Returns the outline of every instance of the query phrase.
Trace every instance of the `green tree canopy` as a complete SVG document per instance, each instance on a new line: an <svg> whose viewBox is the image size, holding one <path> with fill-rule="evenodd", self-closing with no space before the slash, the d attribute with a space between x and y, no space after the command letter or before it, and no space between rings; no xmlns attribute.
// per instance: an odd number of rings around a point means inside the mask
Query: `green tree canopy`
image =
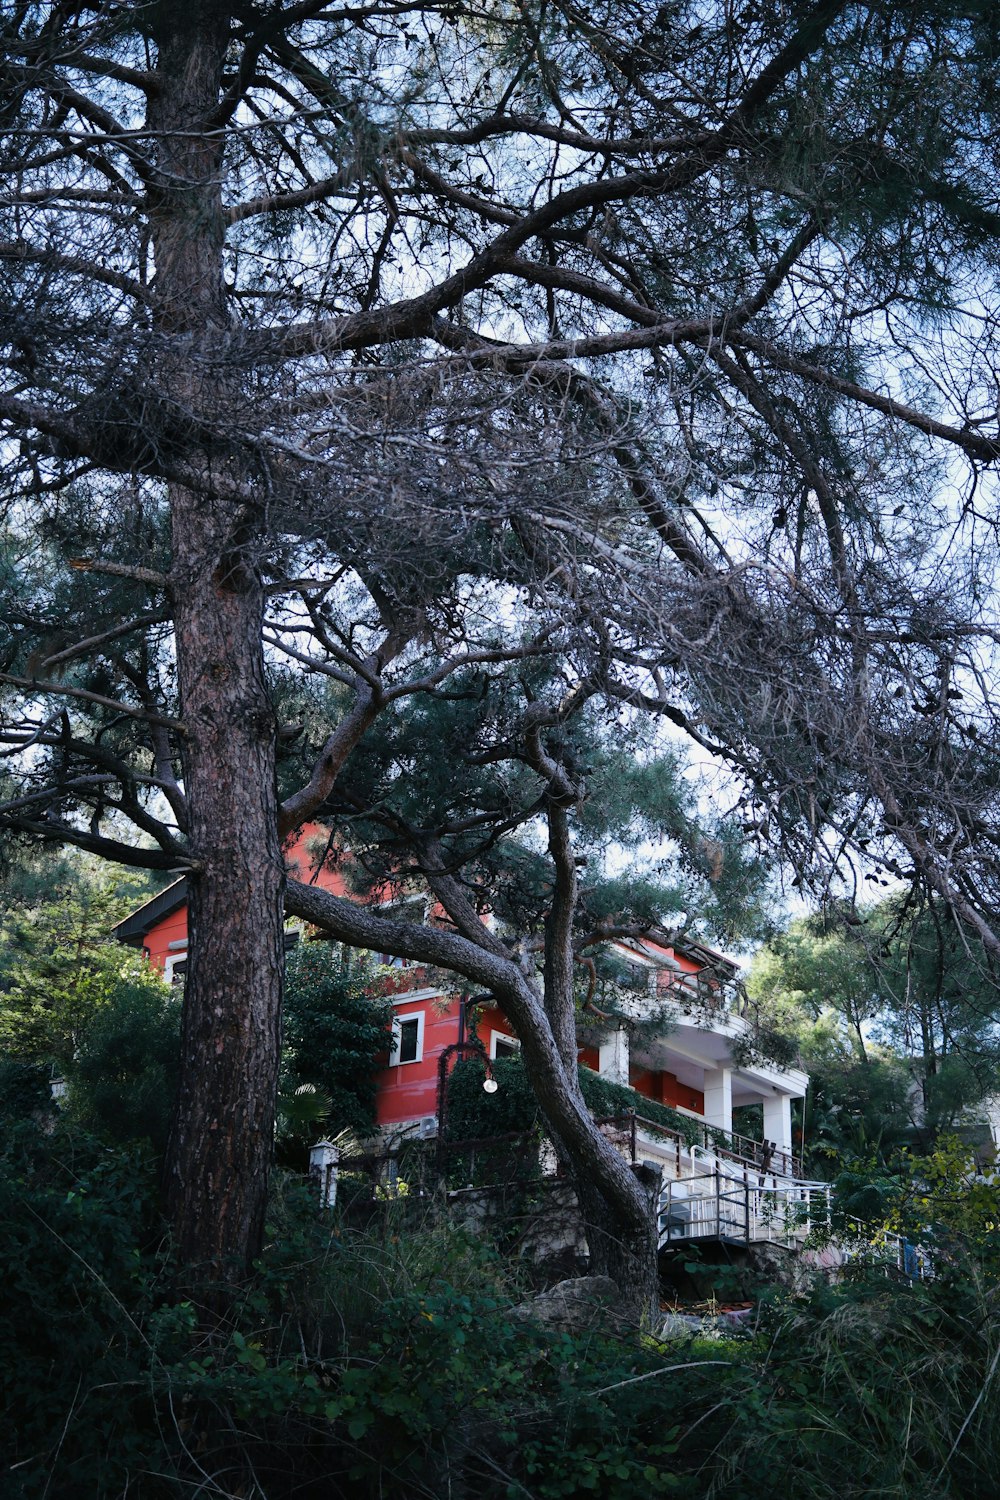
<svg viewBox="0 0 1000 1500"><path fill-rule="evenodd" d="M13 883L20 897L0 919L0 1049L13 1058L50 1063L57 1069L67 1072L91 1020L126 984L136 992L160 987L159 979L151 975L139 955L113 941L110 929L144 898L144 883L129 874L116 874L92 860L78 857L50 865L46 879L30 868Z"/></svg>
<svg viewBox="0 0 1000 1500"><path fill-rule="evenodd" d="M329 1134L347 1130L364 1139L374 1130L377 1072L389 1047L392 998L384 993L384 971L366 956L341 953L339 946L321 942L299 942L293 951L287 964L284 1015L285 1061L282 1084L283 1094L291 1100L304 1085L321 1095L320 1128ZM294 1119L285 1123L294 1129Z"/></svg>
<svg viewBox="0 0 1000 1500"><path fill-rule="evenodd" d="M812 1074L813 1136L856 1150L930 1136L973 1118L985 1098L996 1091L1000 1061L1000 996L990 955L950 920L940 903L899 894L866 908L835 904L819 915L797 919L755 955L747 987L766 1013L795 1035Z"/></svg>
<svg viewBox="0 0 1000 1500"><path fill-rule="evenodd" d="M628 0L344 5L102 0L57 8L23 0L0 25L6 193L0 204L0 431L5 453L0 575L3 826L135 865L191 873L192 932L178 1116L167 1184L178 1236L193 1260L252 1259L260 1242L280 1047L283 901L354 942L359 919L282 878L280 838L337 797L344 827L378 809L350 806L354 751L407 698L442 692L458 669L549 659L549 682L512 727L517 754L536 777L554 866L548 998L519 978L517 951L484 935L445 869L434 894L453 920L449 961L478 984L507 983L532 1077L574 1144L579 1170L639 1230L640 1197L583 1119L552 987L565 976L575 881L563 814L583 806L582 780L561 758L567 699L663 716L742 777L742 819L805 880L820 885L842 852L863 849L940 897L992 954L1000 955L998 747L990 567L997 459L996 4L934 0L923 6ZM276 797L278 758L298 729L279 715L272 674L284 665L333 685L311 759ZM415 938L389 926L365 932L377 949ZM443 935L420 934L425 956L443 954ZM204 1185L227 1181L224 1206Z"/></svg>

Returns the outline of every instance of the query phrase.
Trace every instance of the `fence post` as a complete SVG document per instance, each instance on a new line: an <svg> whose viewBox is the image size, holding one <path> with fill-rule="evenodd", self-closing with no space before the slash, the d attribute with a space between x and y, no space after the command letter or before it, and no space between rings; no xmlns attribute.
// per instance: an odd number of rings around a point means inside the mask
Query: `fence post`
<svg viewBox="0 0 1000 1500"><path fill-rule="evenodd" d="M320 1206L325 1209L332 1209L336 1204L339 1154L339 1148L328 1140L322 1140L311 1147L309 1155L309 1176L316 1183L319 1195Z"/></svg>
<svg viewBox="0 0 1000 1500"><path fill-rule="evenodd" d="M744 1191L745 1223L745 1232L747 1247L751 1244L750 1198L750 1194L748 1174L745 1168L743 1173Z"/></svg>

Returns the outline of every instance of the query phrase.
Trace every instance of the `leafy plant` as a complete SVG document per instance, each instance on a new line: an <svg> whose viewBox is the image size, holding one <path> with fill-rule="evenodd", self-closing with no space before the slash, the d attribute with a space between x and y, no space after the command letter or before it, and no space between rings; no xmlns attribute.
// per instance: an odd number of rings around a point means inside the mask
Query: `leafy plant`
<svg viewBox="0 0 1000 1500"><path fill-rule="evenodd" d="M38 897L34 905L15 908L7 916L0 931L0 1048L9 1055L29 1061L46 1061L68 1071L88 1025L123 982L137 987L147 982L148 971L140 955L116 943L109 932L136 902L144 884L131 875L99 876L79 857L59 868L66 880Z"/></svg>
<svg viewBox="0 0 1000 1500"><path fill-rule="evenodd" d="M490 1066L499 1087L494 1094L483 1092L484 1068L478 1060L465 1060L455 1065L449 1078L447 1114L447 1136L454 1140L482 1138L538 1129L541 1122L538 1106L528 1085L522 1064L517 1057L495 1060ZM599 1118L622 1116L634 1111L642 1117L676 1131L691 1142L699 1138L700 1128L697 1122L627 1086L614 1083L581 1064L579 1071L580 1086L588 1109Z"/></svg>
<svg viewBox="0 0 1000 1500"><path fill-rule="evenodd" d="M78 1051L70 1068L69 1105L77 1120L106 1139L118 1142L148 1140L159 1155L164 1151L170 1126L179 1070L181 1008L175 993L151 971L147 969L110 987L106 1000L84 1028Z"/></svg>
<svg viewBox="0 0 1000 1500"><path fill-rule="evenodd" d="M29 1124L9 1128L0 1144L0 1281L6 1293L0 1347L6 1377L1 1433L6 1488L14 1500L178 1500L195 1492L269 1496L269 1500L420 1500L462 1492L488 1500L656 1496L749 1500L766 1490L797 1500L992 1500L1000 1457L1000 1338L985 1200L973 1195L970 1222L951 1221L947 1260L932 1282L914 1287L864 1270L835 1286L765 1297L748 1332L678 1344L597 1325L574 1333L536 1321L519 1266L453 1223L438 1200L385 1202L362 1230L319 1212L301 1181L278 1176L271 1196L264 1250L252 1280L222 1318L172 1291L173 1270L156 1220L153 1165L147 1153L108 1148L63 1120L50 1135ZM958 1201L966 1191L947 1152L924 1182Z"/></svg>
<svg viewBox="0 0 1000 1500"><path fill-rule="evenodd" d="M388 1029L392 1014L392 997L382 993L382 971L376 964L356 961L349 970L342 964L339 950L327 943L298 943L287 963L283 1016L285 1049L282 1088L290 1107L284 1111L284 1131L294 1139L303 1140L319 1122L319 1116L305 1106L318 1099L324 1102L323 1129L333 1132L349 1129L362 1137L370 1133L375 1121L376 1074L389 1044ZM296 1130L296 1120L301 1120L302 1129Z"/></svg>

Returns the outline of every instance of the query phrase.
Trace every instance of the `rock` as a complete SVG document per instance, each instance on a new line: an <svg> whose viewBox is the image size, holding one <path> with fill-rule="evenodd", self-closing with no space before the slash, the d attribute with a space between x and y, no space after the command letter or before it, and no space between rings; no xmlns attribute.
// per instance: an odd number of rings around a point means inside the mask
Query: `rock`
<svg viewBox="0 0 1000 1500"><path fill-rule="evenodd" d="M539 1294L528 1304L523 1304L518 1310L522 1315L552 1327L569 1331L580 1331L602 1326L620 1329L624 1322L619 1291L615 1283L609 1277L595 1275L568 1279Z"/></svg>
<svg viewBox="0 0 1000 1500"><path fill-rule="evenodd" d="M669 1313L659 1331L658 1337L662 1342L679 1339L691 1339L703 1330L703 1319L692 1315L676 1313Z"/></svg>
<svg viewBox="0 0 1000 1500"><path fill-rule="evenodd" d="M725 1338L740 1329L751 1325L754 1313L753 1308L724 1310L714 1315L701 1315L672 1312L668 1313L659 1331L659 1339L663 1342L675 1340L692 1339L696 1336L706 1338Z"/></svg>

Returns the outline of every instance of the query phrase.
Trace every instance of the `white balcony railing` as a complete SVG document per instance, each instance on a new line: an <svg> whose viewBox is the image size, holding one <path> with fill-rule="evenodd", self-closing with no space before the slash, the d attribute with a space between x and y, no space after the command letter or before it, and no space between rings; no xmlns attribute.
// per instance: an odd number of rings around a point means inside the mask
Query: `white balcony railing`
<svg viewBox="0 0 1000 1500"><path fill-rule="evenodd" d="M735 1139L717 1131L693 1141L668 1127L632 1115L598 1122L612 1143L634 1163L660 1169L661 1185L655 1207L660 1245L698 1239L719 1239L746 1244L764 1242L800 1247L810 1235L830 1230L830 1186L791 1175L793 1162L783 1153L753 1160L739 1152Z"/></svg>
<svg viewBox="0 0 1000 1500"><path fill-rule="evenodd" d="M812 1234L830 1232L830 1185L805 1181L759 1183L748 1171L738 1175L717 1164L713 1169L681 1178L664 1178L657 1205L659 1246L695 1239L717 1239L744 1244L767 1242L789 1246L801 1246Z"/></svg>

